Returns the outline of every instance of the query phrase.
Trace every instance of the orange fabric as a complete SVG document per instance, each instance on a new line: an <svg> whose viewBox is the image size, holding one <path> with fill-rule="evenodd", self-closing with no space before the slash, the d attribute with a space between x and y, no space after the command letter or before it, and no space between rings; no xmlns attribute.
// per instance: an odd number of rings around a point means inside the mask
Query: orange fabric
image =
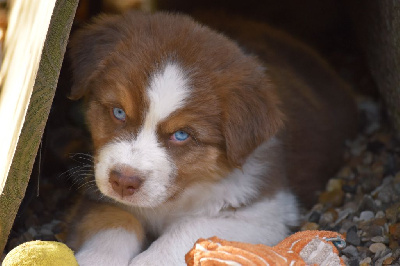
<svg viewBox="0 0 400 266"><path fill-rule="evenodd" d="M260 244L256 245L245 243L229 241L224 240L214 237L207 239L199 239L191 250L186 254L185 258L187 265L192 266L196 265L207 266L234 265L310 265L317 265L311 261L328 259L328 262L337 261L331 265L345 265L338 252L334 244L330 241L326 241L327 238L344 238L339 233L327 231L302 231L294 234L288 237L275 246L271 247Z"/></svg>

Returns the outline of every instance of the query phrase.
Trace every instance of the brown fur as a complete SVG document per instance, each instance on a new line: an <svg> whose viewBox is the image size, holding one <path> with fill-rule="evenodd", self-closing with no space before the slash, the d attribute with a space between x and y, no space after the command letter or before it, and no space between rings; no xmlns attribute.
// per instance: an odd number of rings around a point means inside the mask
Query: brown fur
<svg viewBox="0 0 400 266"><path fill-rule="evenodd" d="M97 233L106 229L123 228L128 231L134 232L139 240L139 241L143 241L144 237L144 231L142 226L138 220L130 213L110 204L105 203L99 204L90 200L85 199L84 202L82 198L74 207L71 211L67 220L70 225L68 234L69 238L67 241L69 246L75 250L79 249L85 241Z"/></svg>
<svg viewBox="0 0 400 266"><path fill-rule="evenodd" d="M285 150L285 162L290 186L308 207L316 200L316 192L322 188L328 178L332 177L343 161L344 140L354 137L357 125L356 118L357 113L351 89L317 53L302 43L292 38L284 33L265 24L231 17L221 13L215 14L200 13L195 15L199 20L208 24L237 40L246 50L259 56L265 66L278 95L282 103L281 109L285 115L285 129L281 134Z"/></svg>

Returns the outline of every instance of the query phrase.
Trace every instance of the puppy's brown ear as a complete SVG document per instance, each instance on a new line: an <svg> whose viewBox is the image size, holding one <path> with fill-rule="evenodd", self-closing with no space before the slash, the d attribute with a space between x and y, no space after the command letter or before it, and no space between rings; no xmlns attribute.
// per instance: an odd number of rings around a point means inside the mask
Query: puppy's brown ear
<svg viewBox="0 0 400 266"><path fill-rule="evenodd" d="M116 44L118 42L120 33L115 25L117 18L116 16L99 16L92 23L74 33L69 43L69 54L71 61L73 80L73 84L69 98L73 100L79 99L87 93L90 81L101 68L101 63L110 52Z"/></svg>
<svg viewBox="0 0 400 266"><path fill-rule="evenodd" d="M227 101L225 107L225 112L224 133L226 141L227 157L231 164L236 167L241 167L249 155L253 152L255 148L275 135L279 129L283 126L283 115L279 108L279 100L269 79L263 78L261 84L244 86L235 90L227 95Z"/></svg>

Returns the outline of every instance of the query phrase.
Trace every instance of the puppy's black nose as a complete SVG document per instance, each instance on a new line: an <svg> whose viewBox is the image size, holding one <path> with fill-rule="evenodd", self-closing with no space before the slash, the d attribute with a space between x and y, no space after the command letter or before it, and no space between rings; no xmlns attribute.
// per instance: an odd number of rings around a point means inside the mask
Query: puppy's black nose
<svg viewBox="0 0 400 266"><path fill-rule="evenodd" d="M140 187L143 182L142 178L140 177L134 169L128 166L119 166L110 171L109 177L109 181L114 191L118 193L121 197L133 195Z"/></svg>

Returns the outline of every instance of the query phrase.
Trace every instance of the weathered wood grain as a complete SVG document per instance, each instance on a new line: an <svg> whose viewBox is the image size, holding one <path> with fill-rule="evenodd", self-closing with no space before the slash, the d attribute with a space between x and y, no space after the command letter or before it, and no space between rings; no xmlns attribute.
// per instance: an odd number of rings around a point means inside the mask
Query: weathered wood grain
<svg viewBox="0 0 400 266"><path fill-rule="evenodd" d="M0 199L0 254L1 254L7 241L8 236L20 204L24 196L35 158L48 116L54 95L70 31L78 2L78 0L57 0L55 4L46 38L40 59L39 67L35 78L32 92L22 128L20 133L10 169ZM27 1L21 0L28 5L40 2L38 1Z"/></svg>

